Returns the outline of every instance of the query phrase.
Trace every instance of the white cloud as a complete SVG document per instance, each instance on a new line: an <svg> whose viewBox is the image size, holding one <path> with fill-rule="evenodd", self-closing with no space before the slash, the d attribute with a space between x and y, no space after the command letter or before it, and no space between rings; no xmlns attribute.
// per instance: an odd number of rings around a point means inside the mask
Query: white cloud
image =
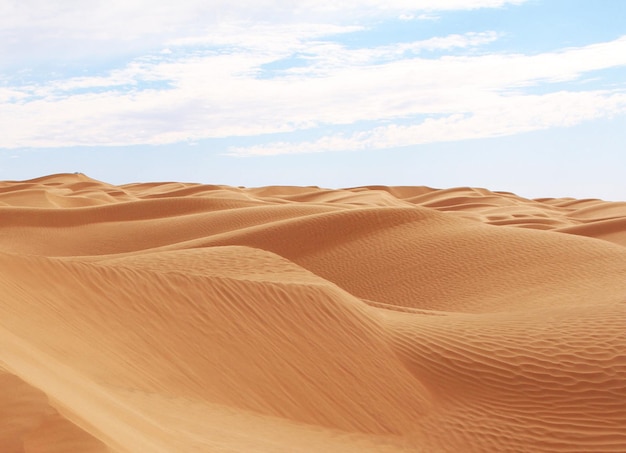
<svg viewBox="0 0 626 453"><path fill-rule="evenodd" d="M340 45L325 42L308 46L306 50L309 55L310 65L295 72L303 74L312 73L327 73L332 69L361 67L365 65L379 65L384 62L403 61L415 57L420 53L426 51L438 51L476 47L490 43L498 39L498 34L494 32L475 33L471 32L463 34L454 34L442 37L435 37L414 42L400 43L392 45L358 49L348 49Z"/></svg>
<svg viewBox="0 0 626 453"><path fill-rule="evenodd" d="M5 103L15 102L22 99L27 96L21 91L9 88L0 87L0 104Z"/></svg>
<svg viewBox="0 0 626 453"><path fill-rule="evenodd" d="M626 93L615 93L598 91L577 93L559 92L541 96L523 96L507 97L491 103L469 114L453 114L440 118L426 119L418 124L403 126L393 124L345 135L340 134L325 136L313 141L292 143L286 142L277 142L246 147L234 147L229 150L229 154L237 156L291 154L303 153L384 149L436 142L461 140L509 135L548 128L573 126L587 120L626 113Z"/></svg>
<svg viewBox="0 0 626 453"><path fill-rule="evenodd" d="M418 21L419 20L426 21L438 21L440 18L440 16L435 14L429 13L423 13L417 16Z"/></svg>
<svg viewBox="0 0 626 453"><path fill-rule="evenodd" d="M67 0L59 1L37 0L0 0L0 68L12 69L31 66L42 62L55 63L79 60L93 61L95 55L109 60L119 56L136 55L149 50L155 50L165 41L190 38L203 34L219 24L234 21L250 21L271 24L300 24L312 22L334 24L354 23L360 19L390 17L422 11L432 12L440 10L489 8L520 4L526 0L356 0L339 2L335 0L302 0L290 2L279 0L252 0L242 1L220 0L183 0L176 2L168 0Z"/></svg>
<svg viewBox="0 0 626 453"><path fill-rule="evenodd" d="M0 0L0 33L7 34L23 31L38 30L37 39L53 39L64 37L77 39L122 40L128 41L148 35L170 36L175 35L193 35L199 30L204 30L218 23L236 20L252 20L270 23L299 23L323 19L327 22L348 17L355 19L374 15L378 16L388 14L391 18L401 14L409 15L418 11L466 10L482 8L494 8L506 5L519 5L528 0L355 0L338 2L334 0L302 0L291 2L275 0L252 0L235 2L228 0L184 0L177 2L166 0L92 0L86 2L79 0L50 1L44 0L24 0L17 2L9 0Z"/></svg>
<svg viewBox="0 0 626 453"><path fill-rule="evenodd" d="M296 27L288 25L281 27L231 27L230 32L204 36L207 41L218 38L223 42L238 42L234 50L193 53L174 58L170 55L159 55L137 61L104 77L80 77L3 91L5 98L14 100L0 104L0 121L5 130L0 138L0 146L8 148L35 146L158 144L215 137L249 136L311 128L321 125L346 125L364 121L391 121L423 115L442 116L447 119L431 120L408 127L391 127L351 138L331 137L322 142L298 146L288 145L290 149L348 149L351 142L355 147L379 147L392 133L405 139L388 143L407 144L410 136L414 143L472 136L489 136L566 124L619 111L621 107L611 107L622 95L607 93L565 93L540 96L525 96L519 93L520 88L541 82L571 80L588 71L626 65L626 39L531 56L502 54L455 57L423 58L415 55L421 50L433 48L446 49L479 45L497 38L493 33L457 35L369 49L347 49L335 43L322 43L316 39L325 33L339 33L343 28L320 26ZM278 78L258 78L262 65L290 55L294 52L307 52L312 63L296 71L287 71ZM288 147L273 145L234 151L241 154L276 152ZM169 89L140 88L144 81L169 82ZM88 90L83 94L71 94L74 89ZM460 132L455 135L447 132L451 127ZM88 92L96 86L100 92ZM568 101L574 107L565 110Z"/></svg>
<svg viewBox="0 0 626 453"><path fill-rule="evenodd" d="M607 42L533 55L508 53L486 54L483 47L499 39L499 34L490 31L433 37L418 41L366 48L350 48L341 44L340 35L363 29L361 25L295 20L299 17L323 18L348 11L384 11L392 17L456 8L497 7L522 1L421 1L297 2L298 8L280 8L282 2L225 2L184 1L176 7L165 0L149 3L137 1L94 2L89 11L83 2L68 0L65 12L56 16L59 7L43 2L6 3L0 0L0 15L4 12L17 21L1 21L0 36L10 34L21 27L38 27L48 39L139 40L154 44L153 50L119 68L100 75L53 79L40 83L10 84L0 88L0 122L3 126L0 147L54 147L80 145L162 144L218 137L251 136L365 122L389 125L345 135L331 134L314 142L274 143L230 150L237 155L290 153L348 149L375 149L429 142L510 134L542 128L573 125L585 120L624 113L624 94L619 91L562 91L539 95L524 95L525 88L547 83L576 80L589 72L626 65L626 37ZM239 20L216 22L208 5L223 7L224 14ZM265 14L266 22L240 21L247 6L249 15ZM142 22L133 28L139 10L143 11ZM281 14L290 16L273 22L268 19ZM131 27L132 33L122 34L124 27Z"/></svg>

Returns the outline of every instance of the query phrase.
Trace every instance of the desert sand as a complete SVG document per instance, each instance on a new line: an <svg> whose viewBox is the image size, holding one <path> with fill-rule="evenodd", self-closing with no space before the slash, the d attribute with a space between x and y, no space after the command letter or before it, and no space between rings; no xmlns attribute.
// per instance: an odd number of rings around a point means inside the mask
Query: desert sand
<svg viewBox="0 0 626 453"><path fill-rule="evenodd" d="M527 199L508 193L470 188L387 187L375 186L335 190L307 187L246 188L169 182L115 186L78 174L59 174L26 181L0 181L0 449L1 453L316 452L626 452L626 203L570 199Z"/></svg>

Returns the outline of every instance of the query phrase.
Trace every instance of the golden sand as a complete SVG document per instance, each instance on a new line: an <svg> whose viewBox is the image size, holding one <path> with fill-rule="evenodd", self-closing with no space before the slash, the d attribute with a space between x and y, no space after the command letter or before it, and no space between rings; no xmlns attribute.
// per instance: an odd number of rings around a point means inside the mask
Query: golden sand
<svg viewBox="0 0 626 453"><path fill-rule="evenodd" d="M1 453L304 452L626 452L626 203L568 199L525 199L509 193L467 188L439 190L423 187L365 187L337 190L303 187L242 188L175 183L111 185L77 174L58 174L27 181L0 182L0 449Z"/></svg>

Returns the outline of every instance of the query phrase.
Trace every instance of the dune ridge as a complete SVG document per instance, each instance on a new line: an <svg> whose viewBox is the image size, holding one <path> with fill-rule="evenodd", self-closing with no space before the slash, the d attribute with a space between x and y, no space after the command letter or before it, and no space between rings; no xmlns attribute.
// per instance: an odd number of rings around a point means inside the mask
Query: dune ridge
<svg viewBox="0 0 626 453"><path fill-rule="evenodd" d="M111 185L80 174L57 174L26 181L0 181L0 450L9 453L55 452L370 451L452 452L623 452L626 445L626 203L567 199L529 199L487 189L367 186L339 190L284 186L250 188L166 182Z"/></svg>

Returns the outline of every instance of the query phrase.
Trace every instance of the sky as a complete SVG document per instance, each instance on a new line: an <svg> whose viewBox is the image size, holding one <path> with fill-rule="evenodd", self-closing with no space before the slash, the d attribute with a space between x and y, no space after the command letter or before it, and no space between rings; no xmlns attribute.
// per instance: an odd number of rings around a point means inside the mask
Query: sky
<svg viewBox="0 0 626 453"><path fill-rule="evenodd" d="M0 0L0 180L23 180L54 173L77 172L114 184L151 181L180 181L239 186L308 185L337 188L379 184L428 186L438 188L471 186L513 192L526 198L574 196L626 202L626 2L611 0L332 0L178 0Z"/></svg>

